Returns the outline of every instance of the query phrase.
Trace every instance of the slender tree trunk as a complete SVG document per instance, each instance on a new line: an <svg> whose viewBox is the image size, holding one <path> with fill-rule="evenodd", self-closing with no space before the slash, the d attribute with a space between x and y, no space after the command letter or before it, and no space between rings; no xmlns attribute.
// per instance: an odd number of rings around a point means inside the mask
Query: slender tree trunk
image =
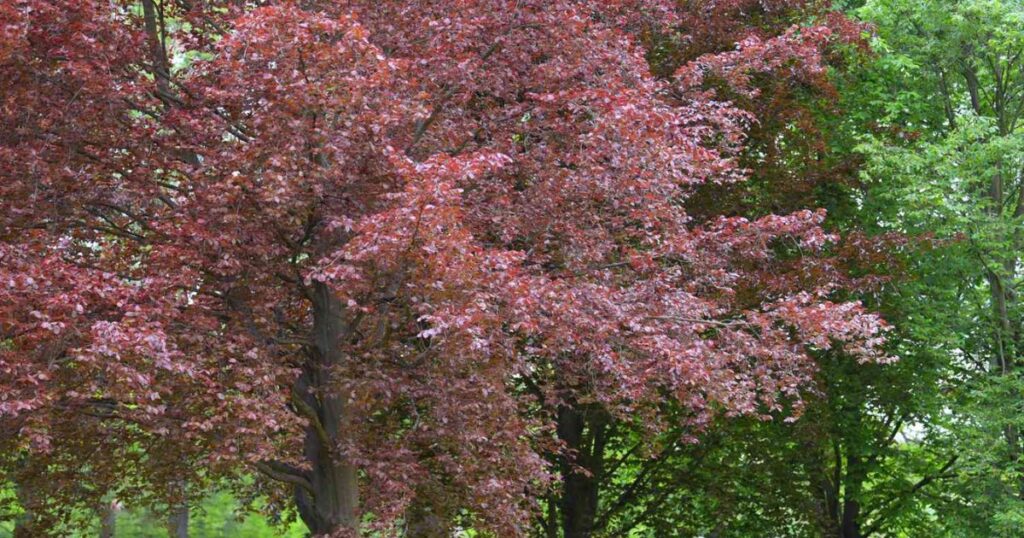
<svg viewBox="0 0 1024 538"><path fill-rule="evenodd" d="M553 493L548 496L547 503L547 516L544 527L544 538L559 538L559 517L558 504L559 500L557 495Z"/></svg>
<svg viewBox="0 0 1024 538"><path fill-rule="evenodd" d="M405 538L447 538L451 536L451 530L449 526L450 517L442 503L435 501L439 498L434 495L426 494L422 491L417 493L417 498L413 500L411 507L406 512L406 527Z"/></svg>
<svg viewBox="0 0 1024 538"><path fill-rule="evenodd" d="M601 480L603 472L605 437L608 421L603 411L564 406L559 408L557 434L571 453L562 457L561 465L562 485L561 514L564 538L590 538L595 532Z"/></svg>
<svg viewBox="0 0 1024 538"><path fill-rule="evenodd" d="M116 501L112 501L104 506L101 510L100 515L100 538L115 538L116 530L116 522L118 509Z"/></svg>
<svg viewBox="0 0 1024 538"><path fill-rule="evenodd" d="M162 4L159 11L153 0L142 0L143 18L151 57L154 64L154 76L157 88L157 95L162 100L166 100L171 94L168 81L170 75L169 70L169 65L164 37L165 33Z"/></svg>
<svg viewBox="0 0 1024 538"><path fill-rule="evenodd" d="M832 456L832 467L828 466L824 456L817 460L816 474L812 473L811 483L817 485L815 494L820 496L820 504L822 527L819 529L822 535L839 535L840 519L840 486L844 470L842 450L839 440L835 438L831 439ZM809 451L816 450L812 445L804 447Z"/></svg>
<svg viewBox="0 0 1024 538"><path fill-rule="evenodd" d="M343 317L344 307L327 285L317 282L312 287L313 317L313 351L295 387L296 404L310 422L306 432L305 445L305 456L312 468L310 475L311 491L296 487L296 499L300 515L314 535L335 533L346 530L353 534L358 532L358 493L357 468L343 460L337 452L344 439L350 418L346 408L346 395L340 393L336 381L332 379L332 370L346 360L341 346L352 334Z"/></svg>
<svg viewBox="0 0 1024 538"><path fill-rule="evenodd" d="M1020 227L1015 226L1009 232L1007 239L1012 246L1007 252L997 252L994 257L1001 262L995 269L988 268L987 278L990 289L994 321L996 325L995 338L996 351L991 362L994 376L1011 375L1017 367L1017 358L1021 338L1019 321L1011 319L1011 313L1016 311L1016 297L1011 282L1015 281L1022 240ZM1004 199L1006 188L1004 177L1013 177L1012 173L1004 173L1005 164L999 159L990 187L991 212L993 219L1004 219L1003 207L1008 201ZM1007 443L1010 465L1020 470L1021 460L1020 434L1014 424L1006 424L1002 430ZM997 68L994 74L997 78L997 88L993 95L993 105L998 121L999 135L1006 136L1010 134L1006 118L1006 99L998 79L1001 75ZM1024 188L1016 198L1013 214L1014 220L1024 215ZM1018 498L1024 499L1024 477L1018 480Z"/></svg>
<svg viewBox="0 0 1024 538"><path fill-rule="evenodd" d="M33 531L31 523L32 519L30 514L26 513L16 518L12 538L32 538L38 535Z"/></svg>
<svg viewBox="0 0 1024 538"><path fill-rule="evenodd" d="M33 527L34 518L32 511L32 494L29 488L20 483L15 483L15 493L19 504L22 508L25 511L15 519L15 525L13 531L13 538L32 538L39 535Z"/></svg>

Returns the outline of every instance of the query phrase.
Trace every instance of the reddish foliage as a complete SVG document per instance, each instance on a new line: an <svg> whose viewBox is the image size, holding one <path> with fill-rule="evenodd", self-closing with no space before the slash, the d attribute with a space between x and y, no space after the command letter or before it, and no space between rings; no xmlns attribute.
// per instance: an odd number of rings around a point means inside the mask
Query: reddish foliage
<svg viewBox="0 0 1024 538"><path fill-rule="evenodd" d="M749 78L758 73L819 85L827 28L792 30L775 37L708 29L739 49L698 56L665 80L651 75L641 36L670 33L691 15L671 2L547 0L280 2L243 11L237 2L146 2L140 15L134 2L20 0L0 6L0 116L11 128L0 134L0 329L0 427L5 443L28 450L34 460L106 484L131 471L142 489L158 487L175 464L210 470L183 477L192 483L251 464L294 486L301 515L318 532L339 532L352 522L324 507L322 459L361 471L360 509L384 529L400 518L412 500L429 494L473 513L478 526L508 537L524 532L530 492L549 479L533 442L549 432L543 416L524 415L513 384L535 378L549 395L601 401L613 415L648 408L669 392L703 422L714 409L761 414L798 395L814 367L807 350L841 343L863 360L875 358L881 322L855 304L830 302L834 272L819 254L831 239L819 228L824 214L808 211L759 219L713 218L695 226L682 203L701 185L734 183L745 178L736 163L753 116L710 92L705 76L715 73L734 95L756 96ZM81 494L68 482L48 479L34 466L17 479L54 499ZM140 453L150 457L103 465L110 455ZM81 446L103 447L90 456Z"/></svg>

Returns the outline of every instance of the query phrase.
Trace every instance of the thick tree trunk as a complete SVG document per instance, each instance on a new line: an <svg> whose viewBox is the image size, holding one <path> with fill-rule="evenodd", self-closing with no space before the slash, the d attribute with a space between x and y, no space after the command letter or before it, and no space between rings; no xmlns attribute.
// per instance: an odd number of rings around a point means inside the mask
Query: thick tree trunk
<svg viewBox="0 0 1024 538"><path fill-rule="evenodd" d="M167 524L169 538L188 538L189 534L188 531L189 513L187 505L183 505L173 509L169 514Z"/></svg>
<svg viewBox="0 0 1024 538"><path fill-rule="evenodd" d="M598 509L600 486L603 472L605 437L607 426L607 416L601 411L590 411L564 406L559 408L557 434L571 454L562 457L561 465L562 485L561 513L564 538L589 538L594 535Z"/></svg>
<svg viewBox="0 0 1024 538"><path fill-rule="evenodd" d="M840 530L840 538L862 538L861 527L859 519L860 513L860 505L858 501L853 499L848 499L844 502L843 511L843 517Z"/></svg>
<svg viewBox="0 0 1024 538"><path fill-rule="evenodd" d="M346 395L340 393L336 381L332 379L332 369L342 364L345 358L342 348L343 344L350 336L350 330L343 317L344 307L327 285L318 282L313 284L313 353L295 387L296 404L310 422L306 432L305 455L313 471L309 474L311 491L296 487L296 499L301 517L314 535L331 534L346 530L353 534L357 532L358 502L357 469L343 460L337 452L344 439L350 418L346 408Z"/></svg>

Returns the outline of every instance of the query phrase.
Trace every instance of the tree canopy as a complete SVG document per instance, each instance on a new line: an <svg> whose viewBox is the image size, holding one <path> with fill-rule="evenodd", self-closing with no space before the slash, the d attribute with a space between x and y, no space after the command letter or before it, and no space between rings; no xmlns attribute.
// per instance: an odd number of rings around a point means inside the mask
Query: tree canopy
<svg viewBox="0 0 1024 538"><path fill-rule="evenodd" d="M97 529L112 537L119 504L165 517L171 537L198 533L195 515L226 494L282 530L297 520L314 536L522 536L584 538L603 536L1020 536L1024 521L1021 391L1024 309L1017 292L1023 243L1024 4L1014 0L726 0L14 0L0 5L0 353L0 514L17 538Z"/></svg>

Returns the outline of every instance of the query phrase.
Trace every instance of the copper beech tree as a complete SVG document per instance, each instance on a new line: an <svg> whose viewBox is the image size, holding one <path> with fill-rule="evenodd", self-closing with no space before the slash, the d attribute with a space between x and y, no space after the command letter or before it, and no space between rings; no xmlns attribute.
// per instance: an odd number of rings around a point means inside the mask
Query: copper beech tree
<svg viewBox="0 0 1024 538"><path fill-rule="evenodd" d="M752 220L725 216L692 222L683 208L697 187L744 181L736 160L755 117L726 101L721 90L752 96L751 76L758 73L811 85L823 76L822 50L842 35L823 25L748 36L727 52L705 55L664 76L653 75L646 56L651 35L688 40L682 9L670 0L513 0L403 1L15 0L0 4L0 337L0 451L5 473L39 533L110 490L174 504L185 502L182 491L224 479L256 475L256 488L276 503L289 502L315 535L345 536L367 531L427 533L455 522L505 537L526 534L543 492L572 477L551 467L543 455L558 450L569 467L582 448L573 445L574 420L596 408L602 416L695 434L716 413L767 415L793 405L815 369L809 353L839 344L857 360L876 360L883 323L857 304L830 301L840 282L825 253L832 238L821 229L824 213L810 210ZM686 410L684 424L670 424L660 405L669 399Z"/></svg>

